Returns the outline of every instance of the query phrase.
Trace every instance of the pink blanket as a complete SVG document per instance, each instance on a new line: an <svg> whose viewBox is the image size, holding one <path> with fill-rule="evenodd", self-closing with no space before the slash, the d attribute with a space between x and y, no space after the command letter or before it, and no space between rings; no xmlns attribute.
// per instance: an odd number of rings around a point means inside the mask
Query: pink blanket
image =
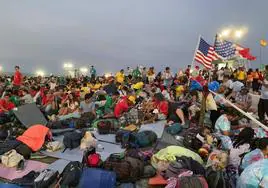
<svg viewBox="0 0 268 188"><path fill-rule="evenodd" d="M18 178L20 178L27 174L31 171L40 171L46 168L47 168L48 165L44 163L43 163L36 161L29 160L25 161L25 169L22 171L17 171L16 168L10 168L6 167L1 164L0 165L0 177L5 179L12 180Z"/></svg>

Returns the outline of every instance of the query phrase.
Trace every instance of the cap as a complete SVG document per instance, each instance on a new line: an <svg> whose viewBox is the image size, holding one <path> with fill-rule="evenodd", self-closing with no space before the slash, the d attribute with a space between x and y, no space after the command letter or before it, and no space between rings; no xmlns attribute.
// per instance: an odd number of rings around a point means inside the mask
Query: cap
<svg viewBox="0 0 268 188"><path fill-rule="evenodd" d="M136 103L135 98L136 100L135 96L129 96L128 99L130 101L134 104Z"/></svg>

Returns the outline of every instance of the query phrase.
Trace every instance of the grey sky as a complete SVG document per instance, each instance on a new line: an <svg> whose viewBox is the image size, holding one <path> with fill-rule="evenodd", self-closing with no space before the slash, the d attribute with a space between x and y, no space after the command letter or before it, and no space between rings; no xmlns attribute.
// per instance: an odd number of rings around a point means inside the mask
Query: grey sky
<svg viewBox="0 0 268 188"><path fill-rule="evenodd" d="M126 66L147 65L153 65L159 69L168 65L175 69L191 63L198 36L200 34L212 44L215 33L225 26L234 25L248 27L249 31L245 38L241 41L242 45L250 47L254 55L259 56L259 50L258 39L263 38L268 39L267 0L178 0L76 0L48 0L44 1L28 0L0 0L0 23L1 27L0 38L0 63L8 71L13 70L14 65L20 65L24 72L31 72L41 67L48 73L59 73L62 69L62 62L66 60L72 60L77 67L94 64L99 72L114 71ZM267 48L263 51L265 63L268 59ZM260 64L257 60L254 64Z"/></svg>

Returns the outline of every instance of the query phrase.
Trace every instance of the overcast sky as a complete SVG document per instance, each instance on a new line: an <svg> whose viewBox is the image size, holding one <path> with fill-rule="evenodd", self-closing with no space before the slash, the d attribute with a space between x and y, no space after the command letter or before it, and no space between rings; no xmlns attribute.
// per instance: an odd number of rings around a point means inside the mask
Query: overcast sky
<svg viewBox="0 0 268 188"><path fill-rule="evenodd" d="M48 0L44 1L28 0L0 0L0 63L6 70L11 71L15 65L20 65L23 72L31 72L41 68L48 72L58 73L62 71L62 65L64 61L70 60L78 67L85 65L95 65L98 72L115 71L123 67L141 65L153 65L159 69L168 66L175 68L183 67L191 63L199 34L203 36L208 42L213 43L214 34L226 26L234 25L239 27L244 26L248 27L248 33L240 44L251 48L254 55L259 56L259 49L258 40L262 38L268 38L267 0L158 0ZM268 49L263 50L263 61L268 62ZM254 64L260 64L258 59Z"/></svg>

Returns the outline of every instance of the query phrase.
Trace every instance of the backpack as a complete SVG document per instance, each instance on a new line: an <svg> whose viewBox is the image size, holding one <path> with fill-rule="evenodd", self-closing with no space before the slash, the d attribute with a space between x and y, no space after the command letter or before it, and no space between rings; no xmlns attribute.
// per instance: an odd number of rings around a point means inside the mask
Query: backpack
<svg viewBox="0 0 268 188"><path fill-rule="evenodd" d="M210 188L234 188L236 187L232 187L232 183L230 182L229 181L228 177L226 173L227 172L221 171L214 171L210 166L207 170L206 175L206 179L208 184Z"/></svg>
<svg viewBox="0 0 268 188"><path fill-rule="evenodd" d="M84 168L83 171L80 181L80 182L78 187L83 188L93 187L96 188L115 188L116 186L116 173L111 171L107 171L102 169L88 168Z"/></svg>
<svg viewBox="0 0 268 188"><path fill-rule="evenodd" d="M39 175L39 176L35 178L34 183L34 187L37 188L46 188L48 187L56 181L59 174L58 171L54 171L50 169L46 169L42 171Z"/></svg>
<svg viewBox="0 0 268 188"><path fill-rule="evenodd" d="M172 134L170 135L175 135L182 131L182 127L179 123L175 123L173 124L166 129L167 133Z"/></svg>
<svg viewBox="0 0 268 188"><path fill-rule="evenodd" d="M79 131L75 131L73 132L68 132L64 134L63 143L65 147L64 151L63 152L67 149L67 148L72 149L79 147L81 140L83 137L83 133Z"/></svg>
<svg viewBox="0 0 268 188"><path fill-rule="evenodd" d="M116 132L119 128L118 122L114 119L99 119L98 121L97 119L95 123L94 121L94 126L96 126L98 130L99 134L112 134L116 133Z"/></svg>
<svg viewBox="0 0 268 188"><path fill-rule="evenodd" d="M97 152L96 154L96 149L93 147L90 148L84 151L83 158L83 164L84 164L89 167L100 167L102 163L101 158L101 157Z"/></svg>
<svg viewBox="0 0 268 188"><path fill-rule="evenodd" d="M139 179L143 176L144 166L143 162L137 159L130 157L125 157L124 154L111 154L108 159L104 162L104 169L113 171L116 173L117 179L118 181L123 182L134 182Z"/></svg>
<svg viewBox="0 0 268 188"><path fill-rule="evenodd" d="M190 128L185 132L183 142L184 147L191 150L196 151L201 148L203 144L202 143L199 139L196 138L196 135L200 132L200 128L198 127L194 127Z"/></svg>
<svg viewBox="0 0 268 188"><path fill-rule="evenodd" d="M155 132L147 130L141 132L138 132L136 135L136 143L140 148L152 146L157 140L157 136Z"/></svg>
<svg viewBox="0 0 268 188"><path fill-rule="evenodd" d="M60 176L61 179L60 184L62 186L72 186L74 187L78 185L79 183L80 178L82 173L83 167L81 163L77 161L72 161L66 166Z"/></svg>
<svg viewBox="0 0 268 188"><path fill-rule="evenodd" d="M203 166L196 161L189 157L183 156L181 157L176 157L176 160L170 163L167 170L165 171L164 176L167 179L171 177L176 177L180 174L186 170L190 170L191 171L196 175L205 175L205 170Z"/></svg>
<svg viewBox="0 0 268 188"><path fill-rule="evenodd" d="M117 133L116 140L117 141L121 142L123 148L142 148L152 146L157 140L157 136L155 132L147 130L136 133L137 132L124 131L124 130Z"/></svg>
<svg viewBox="0 0 268 188"><path fill-rule="evenodd" d="M205 178L202 176L192 175L194 176L188 176L178 177L176 187L173 188L208 188L208 185Z"/></svg>
<svg viewBox="0 0 268 188"><path fill-rule="evenodd" d="M1 157L1 163L5 166L10 168L12 167L16 167L22 159L23 161L24 159L24 157L16 152L17 151L13 149L7 152L3 155Z"/></svg>

